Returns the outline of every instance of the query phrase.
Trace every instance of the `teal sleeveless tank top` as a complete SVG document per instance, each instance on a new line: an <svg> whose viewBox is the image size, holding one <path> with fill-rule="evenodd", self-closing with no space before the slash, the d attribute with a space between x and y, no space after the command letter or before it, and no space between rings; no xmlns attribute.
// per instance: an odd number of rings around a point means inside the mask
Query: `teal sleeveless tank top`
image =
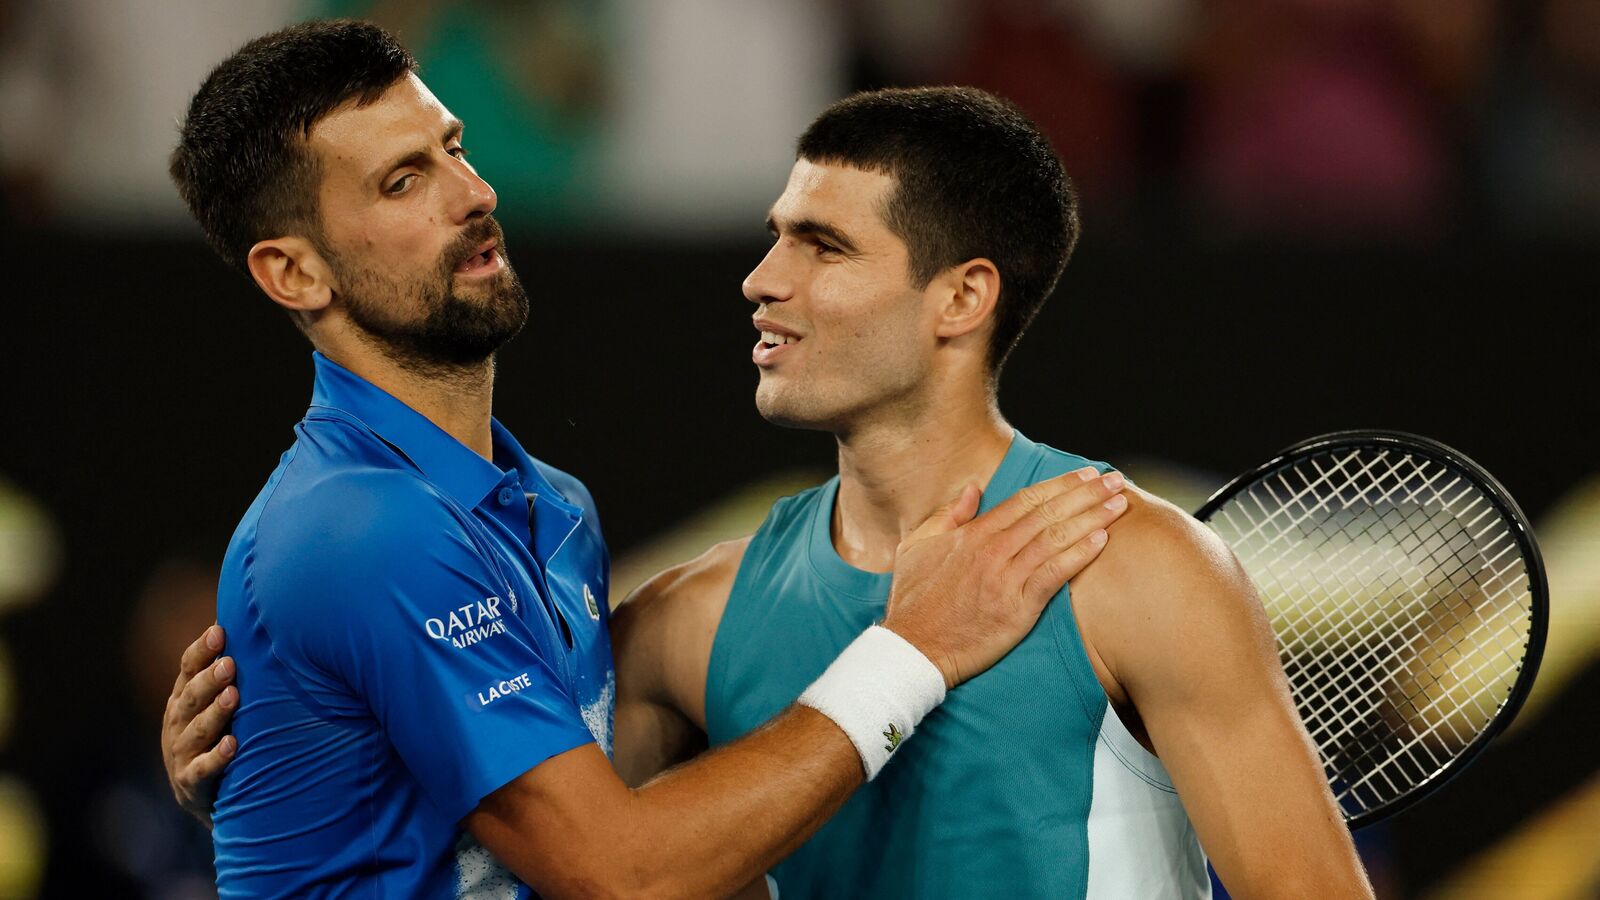
<svg viewBox="0 0 1600 900"><path fill-rule="evenodd" d="M784 898L940 898L1209 897L1204 857L1165 770L1121 725L1091 667L1075 624L1068 589L1062 588L1027 638L990 670L959 687L925 720L874 781L857 790L835 817L771 873ZM778 501L745 552L713 645L707 681L706 710L709 740L716 746L748 732L788 706L862 630L882 618L892 576L855 569L839 557L831 542L831 519L838 477L823 485ZM982 498L984 512L1027 485L1095 463L1031 441L1018 432Z"/></svg>

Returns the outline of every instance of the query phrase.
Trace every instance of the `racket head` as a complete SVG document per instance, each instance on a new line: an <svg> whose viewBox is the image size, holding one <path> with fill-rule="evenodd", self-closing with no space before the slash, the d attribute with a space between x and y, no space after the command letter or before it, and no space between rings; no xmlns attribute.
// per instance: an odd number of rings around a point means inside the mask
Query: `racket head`
<svg viewBox="0 0 1600 900"><path fill-rule="evenodd" d="M1228 542L1255 583L1271 621L1292 693L1349 826L1356 829L1394 815L1436 791L1466 767L1516 717L1536 678L1548 628L1548 586L1541 555L1526 517L1503 485L1466 455L1431 439L1403 432L1360 430L1321 435L1295 444L1219 489L1195 515ZM1440 701L1458 693L1444 679L1473 662L1475 653L1499 664L1511 661L1520 643L1521 655L1514 669L1491 673L1494 709L1484 714L1475 695L1466 719L1473 733L1463 736L1452 717L1467 709L1464 702L1449 712L1435 712ZM1415 555L1434 560L1439 550L1450 550L1457 570L1398 601L1381 574L1363 579L1340 577L1340 566L1357 563L1388 565L1397 582L1417 568ZM1441 644L1469 624L1475 598L1491 601L1490 617L1464 634L1469 638L1485 625L1503 619L1494 636L1511 626L1510 643L1456 653L1462 643ZM1355 614L1377 610L1395 613L1368 633L1358 633ZM1418 735L1406 707L1413 713L1436 714ZM1417 528L1433 530L1408 545L1404 534ZM1322 656L1313 655L1306 634L1324 643ZM1359 669L1340 659L1341 654L1367 666ZM1473 538L1466 525L1491 537ZM1452 510L1466 508L1466 524ZM1413 671L1403 652L1421 664ZM1369 506L1353 513L1345 503ZM1419 710L1415 700L1434 698ZM1466 671L1476 678L1481 665Z"/></svg>

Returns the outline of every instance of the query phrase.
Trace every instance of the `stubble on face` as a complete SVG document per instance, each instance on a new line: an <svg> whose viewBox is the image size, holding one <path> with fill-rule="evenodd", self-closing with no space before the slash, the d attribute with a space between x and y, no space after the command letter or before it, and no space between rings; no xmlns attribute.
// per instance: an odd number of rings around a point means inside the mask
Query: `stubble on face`
<svg viewBox="0 0 1600 900"><path fill-rule="evenodd" d="M819 346L809 360L812 371L787 375L762 372L755 393L756 408L766 421L781 427L848 434L875 422L914 418L922 412L927 365L911 348L916 320L903 314L851 334L845 346L832 347L835 353Z"/></svg>
<svg viewBox="0 0 1600 900"><path fill-rule="evenodd" d="M502 231L493 217L485 216L469 224L456 239L442 251L437 265L425 275L410 278L387 273L329 248L322 249L340 284L338 295L348 318L360 334L398 365L421 374L438 375L483 363L524 328L529 314L529 300L505 253ZM457 293L456 267L489 239L494 239L505 267L499 273L473 286L470 292Z"/></svg>

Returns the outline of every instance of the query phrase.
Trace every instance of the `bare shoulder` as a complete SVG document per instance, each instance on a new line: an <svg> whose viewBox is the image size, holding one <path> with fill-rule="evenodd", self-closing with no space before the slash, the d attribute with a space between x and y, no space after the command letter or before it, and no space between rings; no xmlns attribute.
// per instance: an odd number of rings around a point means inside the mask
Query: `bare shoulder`
<svg viewBox="0 0 1600 900"><path fill-rule="evenodd" d="M1161 597L1172 597L1168 589L1199 583L1231 584L1244 575L1230 550L1209 528L1175 505L1151 493L1130 485L1123 494L1129 499L1129 509L1110 529L1111 539L1098 559L1078 578L1087 585L1115 587L1118 594L1134 594L1142 602L1162 602Z"/></svg>
<svg viewBox="0 0 1600 900"><path fill-rule="evenodd" d="M1272 637L1253 586L1227 545L1202 523L1178 507L1150 493L1128 487L1129 510L1109 529L1111 537L1102 554L1072 582L1073 607L1084 643L1104 687L1114 700L1127 701L1127 691L1138 678L1192 657L1227 659L1230 647L1249 651L1252 656L1272 651Z"/></svg>
<svg viewBox="0 0 1600 900"><path fill-rule="evenodd" d="M642 583L614 609L611 627L615 641L619 631L625 633L640 627L656 627L666 622L684 618L700 618L710 615L719 620L750 539L746 537L716 544L695 558L663 570Z"/></svg>
<svg viewBox="0 0 1600 900"><path fill-rule="evenodd" d="M610 628L618 675L619 691L673 707L703 727L705 680L715 635L750 538L746 537L714 545L699 556L658 573L636 588L612 613Z"/></svg>

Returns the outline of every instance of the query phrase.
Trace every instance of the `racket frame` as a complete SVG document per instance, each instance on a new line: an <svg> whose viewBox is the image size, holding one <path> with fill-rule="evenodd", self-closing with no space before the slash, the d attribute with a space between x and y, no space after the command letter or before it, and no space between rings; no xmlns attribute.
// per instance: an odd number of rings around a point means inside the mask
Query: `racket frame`
<svg viewBox="0 0 1600 900"><path fill-rule="evenodd" d="M1285 449L1266 462L1233 478L1207 500L1194 517L1203 523L1243 490L1303 459L1337 449L1393 449L1420 456L1459 471L1480 489L1510 525L1523 557L1529 583L1531 621L1523 663L1508 698L1486 728L1454 758L1406 792L1380 806L1350 816L1346 814L1347 825L1354 830L1388 819L1436 792L1463 771L1516 717L1532 688L1542 659L1548 628L1548 583L1544 564L1529 521L1508 491L1487 470L1459 451L1429 438L1406 432L1371 429L1359 429L1329 433L1303 440Z"/></svg>

